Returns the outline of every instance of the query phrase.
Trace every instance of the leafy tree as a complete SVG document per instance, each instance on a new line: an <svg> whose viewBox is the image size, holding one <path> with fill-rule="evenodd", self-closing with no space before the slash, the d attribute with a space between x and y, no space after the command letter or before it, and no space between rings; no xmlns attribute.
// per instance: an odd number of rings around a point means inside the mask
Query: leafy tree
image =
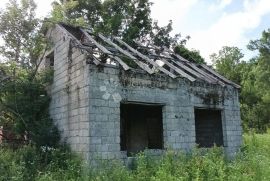
<svg viewBox="0 0 270 181"><path fill-rule="evenodd" d="M11 0L7 6L5 11L0 13L0 35L3 40L3 44L0 48L0 53L5 61L13 61L20 65L20 66L29 67L36 65L36 61L41 53L44 47L43 46L44 40L38 32L40 26L39 19L35 17L35 13L36 5L33 0L22 0L20 4L15 0Z"/></svg>
<svg viewBox="0 0 270 181"><path fill-rule="evenodd" d="M239 48L235 47L231 47L225 46L220 50L218 54L215 53L210 56L211 61L213 62L215 67L218 72L226 77L231 80L239 84L240 84L241 80L241 74L239 74L239 72L241 68L241 66L239 66L244 55Z"/></svg>
<svg viewBox="0 0 270 181"><path fill-rule="evenodd" d="M259 56L252 59L248 61L242 61L243 55L240 49L236 47L224 47L220 50L218 54L211 55L211 58L218 72L226 77L231 80L241 85L240 97L241 109L241 116L243 121L243 125L245 130L254 129L258 132L265 132L269 126L270 118L270 79L269 81L270 73L270 40L270 34L269 30L262 33L262 37L258 40L250 41L248 48L254 51L254 50L259 51Z"/></svg>
<svg viewBox="0 0 270 181"><path fill-rule="evenodd" d="M259 55L256 59L256 63L252 71L253 75L253 79L252 81L254 89L256 89L256 93L257 97L259 100L254 108L254 113L257 117L254 116L257 121L257 126L260 130L265 131L266 131L267 125L269 128L270 122L270 108L269 110L270 104L270 58L270 29L267 30L262 32L262 36L260 39L256 40L250 41L248 48L253 51L259 51Z"/></svg>
<svg viewBox="0 0 270 181"><path fill-rule="evenodd" d="M0 15L0 35L4 42L0 50L0 57L4 59L0 63L1 76L0 81L0 125L6 126L3 129L9 129L18 136L27 135L28 139L38 146L46 145L51 146L57 144L59 137L57 130L49 116L48 107L50 99L45 89L49 82L50 73L37 72L40 62L39 56L50 46L46 43L45 38L41 32L41 23L39 19L35 17L35 13L36 5L33 0L23 0L19 3L15 0L11 0L4 11Z"/></svg>
<svg viewBox="0 0 270 181"><path fill-rule="evenodd" d="M195 50L190 50L183 45L179 45L174 48L174 52L180 55L186 59L192 62L199 63L197 64L205 63L205 62L204 58L200 55L199 51Z"/></svg>
<svg viewBox="0 0 270 181"><path fill-rule="evenodd" d="M51 73L47 72L40 73L35 76L35 79L30 79L31 75L23 69L19 68L9 63L5 69L10 72L6 72L6 74L10 75L10 80L0 87L0 124L6 129L17 135L17 137L27 136L27 139L31 141L38 146L54 146L58 144L59 138L58 130L57 130L49 116L49 105L50 99L47 94L46 87L50 80L49 79ZM0 65L3 67L6 65Z"/></svg>
<svg viewBox="0 0 270 181"><path fill-rule="evenodd" d="M116 36L120 37L129 44L134 44L133 40L140 40L145 43L150 43L160 47L165 46L170 48L180 44L184 45L188 38L182 38L179 33L172 37L170 34L172 31L172 21L169 21L168 25L161 27L159 26L157 21L153 21L150 15L152 3L148 0L104 0L106 1L95 0L85 1L87 0L68 1L55 2L53 10L50 19L53 23L62 22L69 24L83 26L92 29L93 32L98 33L102 33L108 36Z"/></svg>
<svg viewBox="0 0 270 181"><path fill-rule="evenodd" d="M69 24L73 24L74 26L78 25L79 26L86 26L87 22L84 20L84 16L82 15L81 14L79 10L75 11L73 10L78 9L78 1L65 1L61 0L60 3L58 1L54 1L52 4L53 9L50 15L51 17L46 21L50 23L45 23L45 25L46 27L51 26L57 23L61 22Z"/></svg>

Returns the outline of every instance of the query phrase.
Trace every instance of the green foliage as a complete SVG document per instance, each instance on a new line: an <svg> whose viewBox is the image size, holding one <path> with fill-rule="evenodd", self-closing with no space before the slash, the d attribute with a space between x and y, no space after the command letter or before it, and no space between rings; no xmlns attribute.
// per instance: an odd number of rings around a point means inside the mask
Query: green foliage
<svg viewBox="0 0 270 181"><path fill-rule="evenodd" d="M241 66L238 65L241 63L241 60L244 56L239 48L235 47L229 47L225 46L220 50L218 54L215 53L210 56L210 58L214 65L217 71L229 79L235 82L236 83L240 84L241 80L241 74L239 74Z"/></svg>
<svg viewBox="0 0 270 181"><path fill-rule="evenodd" d="M61 147L62 148L55 149L48 147L37 148L37 147L26 146L15 151L4 148L0 149L0 180L46 180L62 180L60 179L69 180L73 179L82 176L82 169L81 160L77 156L73 154L65 148ZM57 170L57 175L53 173ZM51 177L52 175L56 177ZM50 178L52 179L46 179Z"/></svg>
<svg viewBox="0 0 270 181"><path fill-rule="evenodd" d="M184 46L183 45L179 45L175 47L174 50L175 53L180 55L186 59L192 62L194 62L200 64L205 63L205 62L204 58L200 55L199 51L195 50L190 50Z"/></svg>
<svg viewBox="0 0 270 181"><path fill-rule="evenodd" d="M108 36L116 36L120 37L129 44L134 44L133 40L140 40L145 43L151 43L159 47L165 46L169 48L174 47L177 45L184 45L189 38L190 37L182 38L179 33L171 37L172 27L172 20L166 26L162 27L159 26L157 21L153 21L151 17L151 7L153 3L148 0L107 0L103 1L97 0L78 0L76 1L68 1L54 2L53 10L49 19L52 23L63 22L73 25L77 25L86 27L90 29L95 33L102 33Z"/></svg>
<svg viewBox="0 0 270 181"><path fill-rule="evenodd" d="M82 163L80 159L69 151L64 148L56 149L47 149L41 150L34 147L25 147L15 151L4 149L0 149L0 180L61 180L88 180L103 181L116 180L123 181L142 180L159 181L166 180L170 181L187 180L252 180L270 180L270 133L261 135L255 134L246 134L244 137L244 144L240 153L232 160L225 158L222 149L216 147L208 150L195 149L190 154L178 153L172 151L168 151L161 157L156 158L147 156L147 153L141 153L137 156L135 166L131 169L129 169L119 162L110 162L102 165L102 167L90 168Z"/></svg>
<svg viewBox="0 0 270 181"><path fill-rule="evenodd" d="M10 80L5 82L0 88L0 124L6 129L15 133L18 137L22 137L23 135L27 135L28 139L38 146L54 146L58 144L59 139L59 135L58 131L56 127L53 123L49 116L49 105L50 99L47 93L46 88L50 83L50 76L52 79L52 72L41 72L32 79L32 74L28 73L27 70L20 68L16 68L16 66L12 64L2 65L2 68L6 70L6 74L10 76Z"/></svg>
<svg viewBox="0 0 270 181"><path fill-rule="evenodd" d="M82 26L86 25L86 23L83 17L78 13L73 13L74 9L77 9L78 5L79 5L77 1L68 1L64 3L63 2L59 4L59 3L55 1L55 2L52 3L53 9L51 13L51 18L49 18L50 22L52 22L52 24L48 25L46 23L46 26L51 26L56 23L61 22L69 24L73 24L75 26Z"/></svg>
<svg viewBox="0 0 270 181"><path fill-rule="evenodd" d="M47 94L46 88L49 84L52 77L52 72L37 72L42 58L42 53L49 46L46 42L44 36L41 32L41 23L39 19L35 17L35 13L36 5L33 0L21 0L19 4L16 0L12 0L7 5L5 10L0 13L0 35L3 40L3 46L0 47L0 56L2 59L0 65L1 74L0 81L0 126L4 126L4 130L8 131L15 134L15 139L23 139L23 137L27 135L27 139L38 146L54 146L58 144L59 139L59 135L57 130L49 116L48 110L50 98Z"/></svg>
<svg viewBox="0 0 270 181"><path fill-rule="evenodd" d="M252 41L250 43L248 46L250 50L259 50L259 56L254 58L249 61L241 61L244 55L240 52L242 51L236 47L224 47L220 50L218 54L213 54L211 58L218 72L226 77L231 80L241 85L240 99L241 105L241 117L243 121L243 125L245 130L254 129L258 132L265 132L270 124L270 79L269 81L270 73L270 41L269 43L270 35L270 30L263 32L261 39Z"/></svg>
<svg viewBox="0 0 270 181"><path fill-rule="evenodd" d="M14 61L19 65L27 68L32 67L37 65L37 61L39 56L44 48L45 40L42 35L39 31L40 27L40 20L35 17L35 13L36 5L33 0L23 0L19 3L15 0L11 0L7 5L5 10L0 13L0 36L3 40L3 43L1 43L0 50L1 58L5 61Z"/></svg>

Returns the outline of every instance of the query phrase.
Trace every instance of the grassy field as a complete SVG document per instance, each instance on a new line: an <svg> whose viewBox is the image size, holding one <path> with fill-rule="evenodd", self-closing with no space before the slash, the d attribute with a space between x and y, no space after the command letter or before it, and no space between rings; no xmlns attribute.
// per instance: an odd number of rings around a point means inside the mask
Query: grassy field
<svg viewBox="0 0 270 181"><path fill-rule="evenodd" d="M234 160L227 160L220 149L214 148L202 155L199 150L195 150L192 154L187 155L183 154L176 154L170 150L159 160L154 160L145 156L144 154L140 154L133 170L130 170L118 163L104 164L103 168L93 170L83 165L79 158L64 149L59 149L47 151L41 151L31 147L26 147L16 151L4 149L0 149L0 180L37 180L41 181L56 180L66 181L67 180L106 180L110 181L117 180L136 180L165 181L188 180L257 180L270 180L270 133L261 135L253 134L255 135L247 134L244 137L244 144L241 151Z"/></svg>

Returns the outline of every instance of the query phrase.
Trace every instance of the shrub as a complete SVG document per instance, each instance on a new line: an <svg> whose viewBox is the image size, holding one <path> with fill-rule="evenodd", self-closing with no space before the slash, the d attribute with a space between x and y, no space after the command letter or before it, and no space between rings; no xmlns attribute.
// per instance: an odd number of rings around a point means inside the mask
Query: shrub
<svg viewBox="0 0 270 181"><path fill-rule="evenodd" d="M270 180L270 134L258 135L253 134L244 136L244 144L240 153L232 160L227 160L223 153L222 149L218 148L213 148L208 150L194 149L192 153L188 154L181 153L177 153L171 150L167 151L164 155L158 158L149 157L147 153L140 153L136 158L134 166L130 169L125 166L120 162L107 162L94 169L82 164L82 160L76 155L71 152L65 147L54 149L48 147L40 149L36 147L26 146L16 151L5 149L0 149L0 180L36 180L40 181L55 180L80 180L109 181L113 180L120 181L135 181L139 180L160 181L166 180L170 181L187 180L261 180Z"/></svg>

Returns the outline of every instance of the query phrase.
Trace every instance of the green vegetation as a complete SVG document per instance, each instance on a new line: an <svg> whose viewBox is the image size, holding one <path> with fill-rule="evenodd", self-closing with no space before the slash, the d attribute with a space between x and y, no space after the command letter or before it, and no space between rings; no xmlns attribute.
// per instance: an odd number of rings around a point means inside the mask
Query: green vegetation
<svg viewBox="0 0 270 181"><path fill-rule="evenodd" d="M35 17L35 10L36 6L33 0L22 0L20 4L16 2L18 1L12 0L7 6L5 11L0 13L0 35L3 40L3 42L0 47L0 124L6 132L12 133L12 138L6 138L7 141L19 140L19 142L25 141L27 140L38 147L43 146L54 146L58 145L59 137L58 131L49 116L49 108L50 98L47 94L46 88L50 85L52 78L52 71L39 72L38 69L45 52L49 47L49 43L47 43L46 39L42 33L41 23L39 19ZM16 147L18 145L12 145Z"/></svg>
<svg viewBox="0 0 270 181"><path fill-rule="evenodd" d="M243 55L240 49L236 47L225 47L211 58L217 71L228 78L241 85L240 99L243 124L245 132L252 131L265 134L245 134L244 143L241 151L234 160L225 159L223 152L218 147L205 151L195 150L187 155L170 151L158 159L151 158L142 153L138 157L132 169L128 169L120 163L102 164L102 169L92 169L85 165L81 159L72 153L64 146L59 143L59 134L57 130L49 116L48 109L50 98L47 94L46 89L50 83L52 72L39 72L38 70L45 51L51 47L44 36L44 30L58 22L63 22L75 25L87 26L95 33L101 32L107 35L119 36L129 43L133 43L133 39L159 46L165 46L184 56L188 60L200 63L205 63L197 50L189 50L184 46L190 37L182 38L179 33L171 37L172 27L172 21L163 27L158 26L157 22L151 19L150 15L152 2L145 0L85 0L53 2L53 10L46 20L39 20L35 15L36 6L33 0L23 0L19 3L15 0L10 0L5 10L0 13L0 36L3 41L0 47L0 125L14 134L13 138L19 139L26 137L29 142L26 146L7 144L1 144L0 153L0 180L109 180L221 180L270 180L270 133L266 134L270 124L270 29L262 32L262 38L250 42L248 48L252 51L259 51L258 56L250 60L243 60Z"/></svg>
<svg viewBox="0 0 270 181"><path fill-rule="evenodd" d="M214 148L206 152L195 150L190 154L176 154L169 150L165 155L160 158L153 159L141 153L132 169L128 169L120 163L103 164L101 168L92 169L88 166L82 164L81 160L75 155L63 148L57 149L43 149L39 150L34 147L27 146L21 149L14 151L7 149L0 149L0 180L90 180L105 181L116 180L114 181L123 180L150 180L154 181L169 180L258 180L270 180L270 133L266 134L246 134L244 137L244 144L242 148L242 152L238 154L234 160L229 160L225 158L222 152L219 148Z"/></svg>
<svg viewBox="0 0 270 181"><path fill-rule="evenodd" d="M270 60L269 62L270 54L270 29L266 30L268 31L263 31L260 39L249 42L248 48L253 51L257 51L259 52L258 56L250 60L243 60L244 56L239 48L235 47L224 47L220 50L218 54L213 54L211 57L217 71L221 74L233 81L241 85L240 95L241 111L241 117L243 122L243 126L246 132L253 129L257 132L264 133L270 125L270 78Z"/></svg>

